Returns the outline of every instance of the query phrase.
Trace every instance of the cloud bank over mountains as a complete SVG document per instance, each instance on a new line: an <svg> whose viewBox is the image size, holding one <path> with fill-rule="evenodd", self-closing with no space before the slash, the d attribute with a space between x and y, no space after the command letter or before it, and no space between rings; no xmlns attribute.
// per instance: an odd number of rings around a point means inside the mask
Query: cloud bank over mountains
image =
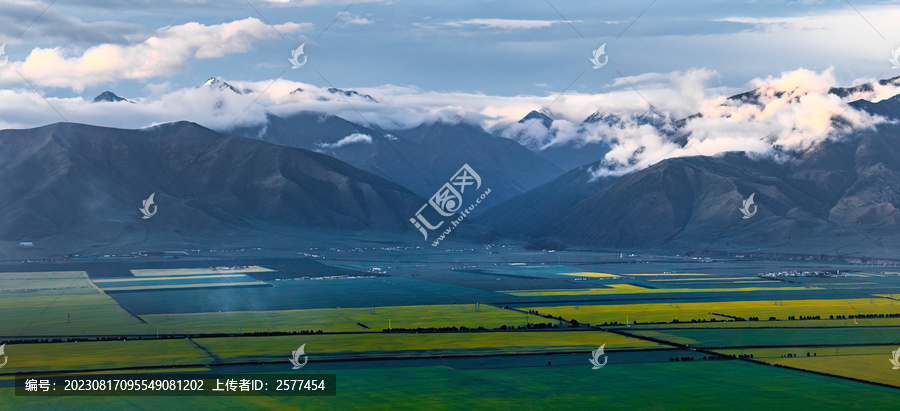
<svg viewBox="0 0 900 411"><path fill-rule="evenodd" d="M594 171L596 176L619 175L649 166L667 158L701 155L711 156L731 151L739 151L758 156L778 157L808 149L824 139L839 138L849 130L871 128L887 120L854 108L848 104L859 99L877 102L900 94L900 83L881 85L874 81L872 91L858 91L842 97L830 92L832 88L840 87L831 68L821 73L800 69L777 76L754 80L750 84L751 91L738 98L730 98L722 94L700 100L699 116L689 119L680 130L674 132L671 128L629 124L598 130L591 135L605 136L612 149L607 155L608 166ZM686 138L686 144L676 144L673 137Z"/></svg>
<svg viewBox="0 0 900 411"><path fill-rule="evenodd" d="M28 128L61 121L67 121L122 128L140 128L184 119L224 132L234 127L264 125L268 114L284 116L307 110L338 116L357 124L397 131L435 122L472 123L538 151L555 146L601 144L609 146L603 166L592 171L595 176L620 175L647 167L667 158L741 151L760 156L781 156L806 149L825 138L839 138L844 130L870 128L886 120L854 108L848 103L860 99L876 102L900 94L900 83L886 84L873 83L873 88L854 88L844 97L829 91L839 85L831 68L821 72L801 69L751 81L741 90L710 86L719 76L714 70L694 69L682 72L652 73L618 79L600 88L606 92L508 96L493 96L480 93L426 91L415 87L390 85L352 89L325 88L289 80L238 81L213 79L202 85L172 90L155 89L146 97L123 96L133 102L91 102L94 96L70 98L45 97L29 88L0 90L0 109L7 114L0 122L0 128ZM370 136L350 135L338 145L370 143ZM199 56L227 52L222 50L197 47L190 51ZM550 120L535 118L519 121L532 110L541 110ZM239 31L257 24L249 21L234 27ZM251 39L250 30L236 36Z"/></svg>

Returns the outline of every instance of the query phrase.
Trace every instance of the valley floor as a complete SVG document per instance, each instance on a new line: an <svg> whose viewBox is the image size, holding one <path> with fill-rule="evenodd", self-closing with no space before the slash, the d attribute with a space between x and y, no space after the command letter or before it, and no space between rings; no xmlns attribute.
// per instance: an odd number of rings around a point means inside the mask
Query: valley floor
<svg viewBox="0 0 900 411"><path fill-rule="evenodd" d="M0 402L17 408L48 409L94 407L128 409L171 407L345 409L756 409L775 406L827 409L882 409L892 405L900 388L900 370L893 369L891 360L900 347L900 279L894 268L733 259L708 259L565 252L529 252L499 247L434 256L417 250L372 249L316 251L319 259L211 258L201 256L171 261L100 261L9 265L0 274L0 333L8 363L0 369ZM338 391L331 397L241 396L20 396L12 388L16 378L38 378L49 373L83 376L111 373L131 375L266 374L296 378L319 374L336 374ZM309 362L297 371L288 360L300 346ZM588 360L602 346L603 367L596 367Z"/></svg>

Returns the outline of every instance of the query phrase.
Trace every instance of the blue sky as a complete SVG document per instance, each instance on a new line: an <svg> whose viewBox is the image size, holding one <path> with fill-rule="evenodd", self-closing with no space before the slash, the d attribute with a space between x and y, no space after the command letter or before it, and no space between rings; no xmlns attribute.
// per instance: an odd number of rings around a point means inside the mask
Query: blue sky
<svg viewBox="0 0 900 411"><path fill-rule="evenodd" d="M6 42L10 62L25 60L37 48L57 48L69 59L101 44L127 45L144 42L163 28L196 23L212 26L251 18L277 25L296 23L303 29L263 32L249 41L246 49L232 50L214 58L187 57L177 70L130 79L111 77L76 90L33 81L48 96L90 98L108 88L126 97L145 96L153 89L195 86L212 76L245 81L261 81L278 77L325 87L330 83L343 88L401 85L436 91L460 91L504 96L557 94L572 83L572 90L602 92L619 77L702 68L719 73L713 85L740 88L750 80L800 68L821 71L833 66L838 81L849 83L855 79L894 75L887 60L892 50L900 46L900 31L892 18L900 17L900 6L886 2L853 0L850 4L844 1L606 1L354 1L307 0L302 2L172 0L156 1L103 0L40 2L14 0L0 5L0 43ZM309 63L300 70L289 70L290 50L305 42ZM603 42L611 62L601 70L592 70L587 58ZM21 87L25 83L16 75L0 76L0 87Z"/></svg>
<svg viewBox="0 0 900 411"><path fill-rule="evenodd" d="M612 167L599 172L621 174L651 165L665 158L736 151L775 156L787 149L801 151L844 132L831 121L838 116L853 128L872 128L887 120L851 108L854 99L877 101L900 94L900 81L842 98L829 93L829 89L900 75L900 3L854 0L749 1L697 0L573 1L569 0L421 1L383 0L107 0L59 1L7 0L0 4L0 44L6 43L6 58L0 58L0 128L28 128L63 121L133 129L185 119L226 133L234 126L264 125L268 114L280 115L309 110L336 115L361 124L399 130L434 121L467 121L538 150L556 145L606 143L613 149L604 157ZM628 120L652 109L670 121L701 113L682 128L690 133L687 145L672 140L665 130L631 121L611 125L582 123L592 112L615 113ZM537 121L518 123L529 111L548 107L556 119L549 128ZM761 104L734 103L726 97L752 89L761 90ZM107 89L135 102L92 104L91 99ZM308 61L302 68L292 69L288 57L302 43ZM588 58L604 43L608 64L596 70ZM219 77L246 94L203 85L209 77ZM331 93L329 87L356 90L374 99ZM357 137L355 145L372 141Z"/></svg>

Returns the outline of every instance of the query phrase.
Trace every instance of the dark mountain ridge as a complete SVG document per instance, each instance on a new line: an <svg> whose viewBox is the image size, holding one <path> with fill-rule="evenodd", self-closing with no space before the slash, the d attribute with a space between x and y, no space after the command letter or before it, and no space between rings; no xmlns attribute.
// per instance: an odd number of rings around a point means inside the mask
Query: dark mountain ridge
<svg viewBox="0 0 900 411"><path fill-rule="evenodd" d="M322 154L218 133L193 123L178 122L140 130L126 130L69 123L59 123L33 129L0 131L0 155L6 165L0 172L0 211L5 217L0 224L0 239L8 241L33 241L37 244L50 243L73 250L104 244L217 244L227 236L235 238L252 237L265 243L265 232L366 232L370 233L411 231L407 219L425 200L401 186ZM149 219L142 219L141 203L153 193L158 212Z"/></svg>
<svg viewBox="0 0 900 411"><path fill-rule="evenodd" d="M667 159L645 169L620 177L594 178L591 172L600 168L600 161L574 170L536 189L494 207L478 219L502 235L517 236L530 242L557 244L579 247L628 249L645 248L684 252L707 250L745 252L751 251L802 254L836 254L897 257L900 252L900 125L889 122L880 124L875 130L861 129L838 138L826 140L785 163L764 159L752 159L741 153L728 153L713 157L691 157ZM900 98L895 97L878 102L855 101L852 106L895 120L900 119ZM759 211L746 220L740 210L752 193Z"/></svg>
<svg viewBox="0 0 900 411"><path fill-rule="evenodd" d="M231 133L286 146L318 151L399 184L426 198L430 197L464 164L469 164L492 188L492 201L501 201L522 193L548 181L563 173L558 167L512 140L491 135L478 126L462 123L453 124L442 122L421 125L407 130L391 131L366 127L332 115L314 112L302 112L283 117L270 115L263 126L236 128ZM360 137L354 140L344 140L353 135Z"/></svg>

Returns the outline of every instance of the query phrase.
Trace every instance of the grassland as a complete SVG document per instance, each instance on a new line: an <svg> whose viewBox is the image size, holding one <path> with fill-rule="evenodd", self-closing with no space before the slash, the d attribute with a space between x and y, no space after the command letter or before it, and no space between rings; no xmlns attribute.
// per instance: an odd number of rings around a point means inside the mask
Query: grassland
<svg viewBox="0 0 900 411"><path fill-rule="evenodd" d="M694 329L657 331L651 330L629 331L635 335L657 338L662 340L699 347L777 346L800 346L846 344L900 344L900 328L845 328L823 329L793 329L761 328L759 329Z"/></svg>
<svg viewBox="0 0 900 411"><path fill-rule="evenodd" d="M399 306L391 307L270 311L145 315L141 317L154 327L159 327L161 333L224 333L279 331L321 330L328 332L367 331L356 322L367 325L372 332L390 328L418 328L463 326L471 328L482 326L489 329L498 328L503 325L526 325L526 315L516 311L500 309L487 305L457 305Z"/></svg>
<svg viewBox="0 0 900 411"><path fill-rule="evenodd" d="M11 388L0 389L0 402L21 409L191 409L279 409L298 408L306 410L363 410L426 409L434 410L551 409L595 410L600 409L659 409L674 410L767 409L776 404L779 409L889 409L896 405L896 390L737 361L712 361L706 362L621 364L594 371L588 366L561 366L458 370L445 367L372 368L326 371L337 375L338 391L335 397L71 397L17 398Z"/></svg>
<svg viewBox="0 0 900 411"><path fill-rule="evenodd" d="M753 316L765 319L772 317L785 321L789 316L820 316L827 319L831 315L845 315L891 313L900 312L900 301L880 298L868 299L785 300L781 301L743 301L684 303L660 303L613 305L548 306L526 307L555 317L560 316L567 319L575 319L582 323L601 324L605 322L614 322L625 323L627 317L629 322L669 322L675 319L688 322L692 319L723 319L709 313L713 312L746 318ZM858 319L859 325L868 325L867 319Z"/></svg>
<svg viewBox="0 0 900 411"><path fill-rule="evenodd" d="M724 354L752 354L755 360L802 369L882 383L900 387L900 371L892 369L892 365L889 361L892 352L897 346L832 347L826 348L815 346L810 347L772 348L735 350L724 350L718 351ZM787 354L793 354L795 358L781 358ZM807 353L816 356L806 357Z"/></svg>

